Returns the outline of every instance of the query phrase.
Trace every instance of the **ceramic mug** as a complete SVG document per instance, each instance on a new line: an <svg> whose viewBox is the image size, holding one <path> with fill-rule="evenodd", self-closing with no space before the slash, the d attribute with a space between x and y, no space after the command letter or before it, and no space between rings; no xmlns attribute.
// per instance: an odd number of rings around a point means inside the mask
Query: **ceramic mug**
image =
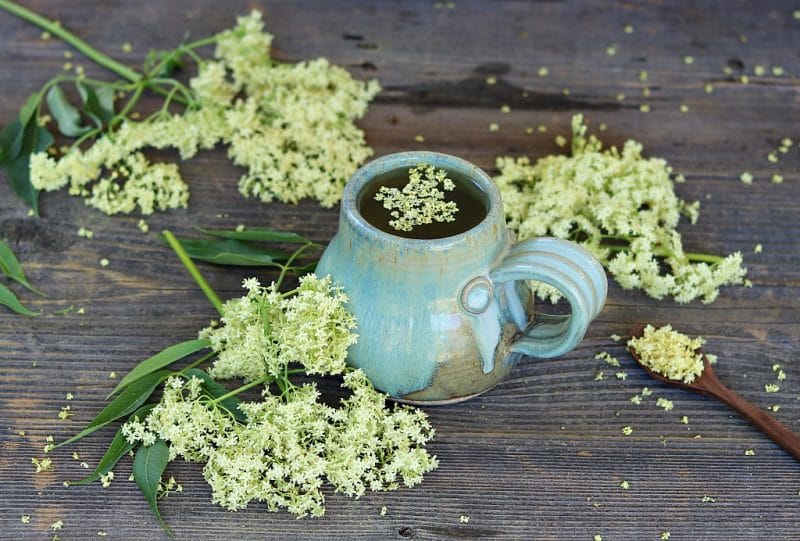
<svg viewBox="0 0 800 541"><path fill-rule="evenodd" d="M365 165L348 181L343 194L338 231L326 249L315 271L321 276L329 274L349 297L347 306L357 319L359 339L349 350L348 363L363 370L377 388L402 401L424 404L440 404L464 400L487 390L505 378L515 363L525 356L543 358L558 356L576 347L606 301L607 281L601 264L586 249L568 241L552 238L538 238L515 243L506 227L500 192L485 171L455 156L430 152L406 152L384 156ZM423 162L448 171L455 178L468 178L478 186L487 214L477 225L458 235L428 240L405 238L382 231L368 222L359 211L360 202L371 183L394 172L402 174ZM556 287L570 303L570 315L535 315L527 280L537 280Z"/></svg>

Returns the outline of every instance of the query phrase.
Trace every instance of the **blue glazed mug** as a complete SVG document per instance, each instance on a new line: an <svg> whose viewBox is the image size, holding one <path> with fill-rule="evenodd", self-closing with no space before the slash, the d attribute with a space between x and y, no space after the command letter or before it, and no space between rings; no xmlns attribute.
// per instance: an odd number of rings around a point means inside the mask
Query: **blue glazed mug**
<svg viewBox="0 0 800 541"><path fill-rule="evenodd" d="M606 301L607 281L601 265L586 249L568 241L552 238L539 238L515 243L505 224L500 193L488 175L479 168L455 156L430 152L405 152L377 158L357 171L344 188L338 232L326 249L317 267L317 275L330 275L349 297L347 308L357 317L359 340L349 349L348 364L363 369L376 387L399 400L422 404L441 404L465 400L485 391L505 378L516 362L525 356L544 358L558 356L576 347ZM454 177L469 179L478 187L486 209L486 216L474 227L454 236L432 239L404 238L378 229L367 221L359 211L360 201L372 183L395 172L399 175L422 163L446 170ZM535 315L527 280L537 280L556 287L570 303L570 315Z"/></svg>

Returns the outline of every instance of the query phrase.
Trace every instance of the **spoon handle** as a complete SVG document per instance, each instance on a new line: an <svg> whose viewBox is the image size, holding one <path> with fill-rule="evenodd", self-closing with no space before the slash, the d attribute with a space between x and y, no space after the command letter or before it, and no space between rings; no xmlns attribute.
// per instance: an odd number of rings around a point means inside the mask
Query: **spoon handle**
<svg viewBox="0 0 800 541"><path fill-rule="evenodd" d="M796 459L800 461L800 437L785 425L770 415L763 409L743 398L717 381L718 385L714 385L709 391L714 395L751 422L758 429Z"/></svg>

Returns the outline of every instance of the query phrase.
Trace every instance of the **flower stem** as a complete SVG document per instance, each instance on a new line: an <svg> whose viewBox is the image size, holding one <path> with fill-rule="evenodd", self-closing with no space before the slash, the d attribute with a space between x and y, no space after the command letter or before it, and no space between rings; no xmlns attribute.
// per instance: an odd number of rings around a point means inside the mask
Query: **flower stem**
<svg viewBox="0 0 800 541"><path fill-rule="evenodd" d="M237 395L249 389L265 383L271 380L273 378L268 375L260 378L231 391L221 396L214 399L213 402L218 403L222 402L227 399Z"/></svg>
<svg viewBox="0 0 800 541"><path fill-rule="evenodd" d="M205 355L204 355L195 361L184 367L181 371L182 375L186 371L190 369L194 368L216 355L217 353L216 351L212 351Z"/></svg>
<svg viewBox="0 0 800 541"><path fill-rule="evenodd" d="M140 73L124 65L99 51L64 28L57 22L45 18L32 11L9 0L0 0L0 8L24 20L29 22L58 37L101 66L132 82L139 82L142 77Z"/></svg>
<svg viewBox="0 0 800 541"><path fill-rule="evenodd" d="M209 301L220 314L223 315L223 307L222 302L218 296L201 274L176 237L168 230L164 230L162 234L165 240L173 250L189 273L206 296Z"/></svg>
<svg viewBox="0 0 800 541"><path fill-rule="evenodd" d="M724 260L724 257L711 254L684 252L684 256L691 262L703 262L711 264L717 264ZM603 245L603 247L608 249L613 252L625 252L630 251L630 246L614 245ZM670 257L674 255L670 252L662 249L660 249L653 250L653 255L660 257Z"/></svg>

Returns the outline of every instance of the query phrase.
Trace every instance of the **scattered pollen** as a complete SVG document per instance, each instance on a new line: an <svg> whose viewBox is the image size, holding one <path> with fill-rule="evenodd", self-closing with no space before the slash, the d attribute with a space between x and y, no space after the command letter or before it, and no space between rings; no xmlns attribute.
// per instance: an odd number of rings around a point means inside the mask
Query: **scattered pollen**
<svg viewBox="0 0 800 541"><path fill-rule="evenodd" d="M685 415L680 418L680 423L683 424L689 424L689 420L688 416Z"/></svg>
<svg viewBox="0 0 800 541"><path fill-rule="evenodd" d="M425 138L423 135L419 134L414 136L414 141L420 143L425 142Z"/></svg>
<svg viewBox="0 0 800 541"><path fill-rule="evenodd" d="M671 535L669 531L665 531L661 533L660 539L661 541L665 541L669 540Z"/></svg>
<svg viewBox="0 0 800 541"><path fill-rule="evenodd" d="M704 495L702 498L702 502L707 503L709 502L712 503L716 502L715 498L712 497L707 495Z"/></svg>
<svg viewBox="0 0 800 541"><path fill-rule="evenodd" d="M755 453L754 449L746 449L744 453L745 456L754 456L755 454Z"/></svg>
<svg viewBox="0 0 800 541"><path fill-rule="evenodd" d="M106 268L104 267L108 267L110 265L110 261L106 258L102 258L99 262L100 266Z"/></svg>
<svg viewBox="0 0 800 541"><path fill-rule="evenodd" d="M633 428L630 426L625 426L621 428L621 430L622 434L627 436L632 434L633 432Z"/></svg>
<svg viewBox="0 0 800 541"><path fill-rule="evenodd" d="M545 77L549 74L549 70L548 68L543 66L538 69L537 73L539 77Z"/></svg>
<svg viewBox="0 0 800 541"><path fill-rule="evenodd" d="M618 93L616 96L616 100L619 101L624 101L625 99L625 94L623 93Z"/></svg>
<svg viewBox="0 0 800 541"><path fill-rule="evenodd" d="M381 516L385 516L386 515L388 510L386 505L383 505L380 510L380 514Z"/></svg>
<svg viewBox="0 0 800 541"><path fill-rule="evenodd" d="M761 76L765 75L766 71L766 68L762 65L755 65L753 69L754 74L757 76Z"/></svg>
<svg viewBox="0 0 800 541"><path fill-rule="evenodd" d="M628 481L627 480L623 480L620 484L619 486L625 490L628 490L630 487L630 485Z"/></svg>
<svg viewBox="0 0 800 541"><path fill-rule="evenodd" d="M710 94L714 92L714 88L713 84L709 83L708 83L704 85L704 89L705 93Z"/></svg>
<svg viewBox="0 0 800 541"><path fill-rule="evenodd" d="M762 244L759 243L755 245L753 251L755 253L762 253L762 249L763 250Z"/></svg>
<svg viewBox="0 0 800 541"><path fill-rule="evenodd" d="M21 523L25 524L29 524L30 522L30 516L28 515L21 515Z"/></svg>
<svg viewBox="0 0 800 541"><path fill-rule="evenodd" d="M694 58L693 56L686 56L683 58L683 62L687 65L691 65L693 64L695 59Z"/></svg>
<svg viewBox="0 0 800 541"><path fill-rule="evenodd" d="M634 28L633 25L627 24L623 29L624 33L628 34L632 34L634 32Z"/></svg>
<svg viewBox="0 0 800 541"><path fill-rule="evenodd" d="M773 75L776 76L780 77L780 76L784 75L784 68L780 66L773 66L771 69Z"/></svg>
<svg viewBox="0 0 800 541"><path fill-rule="evenodd" d="M632 404L640 405L642 401L641 397L638 395L634 395L630 398L630 402L634 403Z"/></svg>
<svg viewBox="0 0 800 541"><path fill-rule="evenodd" d="M511 109L509 105L505 104L503 104L500 109L501 113L507 114L511 112Z"/></svg>
<svg viewBox="0 0 800 541"><path fill-rule="evenodd" d="M564 147L567 143L567 139L563 136L561 135L557 135L554 141L555 141L556 145L560 147Z"/></svg>
<svg viewBox="0 0 800 541"><path fill-rule="evenodd" d="M649 105L647 104L641 104L639 107L639 111L643 113L647 113L651 110Z"/></svg>
<svg viewBox="0 0 800 541"><path fill-rule="evenodd" d="M765 384L764 388L766 393L776 393L780 391L780 387L776 384Z"/></svg>
<svg viewBox="0 0 800 541"><path fill-rule="evenodd" d="M609 45L606 49L606 54L610 56L614 56L616 54L617 50L617 45L615 44L611 44L613 45Z"/></svg>
<svg viewBox="0 0 800 541"><path fill-rule="evenodd" d="M684 113L688 113L689 111L689 106L685 104L681 104L679 107L680 112Z"/></svg>
<svg viewBox="0 0 800 541"><path fill-rule="evenodd" d="M497 132L499 129L499 124L494 122L493 122L489 124L488 128L490 132Z"/></svg>
<svg viewBox="0 0 800 541"><path fill-rule="evenodd" d="M132 45L128 42L124 42L121 46L121 50L126 53L129 53L133 51L133 49Z"/></svg>
<svg viewBox="0 0 800 541"><path fill-rule="evenodd" d="M639 80L642 81L647 81L648 79L649 74L648 73L646 70L642 70L639 74Z"/></svg>
<svg viewBox="0 0 800 541"><path fill-rule="evenodd" d="M486 84L489 85L495 85L497 82L497 78L494 76L488 76L485 80Z"/></svg>
<svg viewBox="0 0 800 541"><path fill-rule="evenodd" d="M752 184L753 180L753 176L750 172L746 171L739 176L740 181L746 184Z"/></svg>
<svg viewBox="0 0 800 541"><path fill-rule="evenodd" d="M775 184L780 184L782 183L784 179L782 175L776 173L775 175L774 173L771 179L771 182Z"/></svg>
<svg viewBox="0 0 800 541"><path fill-rule="evenodd" d="M459 518L459 522L462 523L469 523L470 519L471 518L467 515L461 515Z"/></svg>

